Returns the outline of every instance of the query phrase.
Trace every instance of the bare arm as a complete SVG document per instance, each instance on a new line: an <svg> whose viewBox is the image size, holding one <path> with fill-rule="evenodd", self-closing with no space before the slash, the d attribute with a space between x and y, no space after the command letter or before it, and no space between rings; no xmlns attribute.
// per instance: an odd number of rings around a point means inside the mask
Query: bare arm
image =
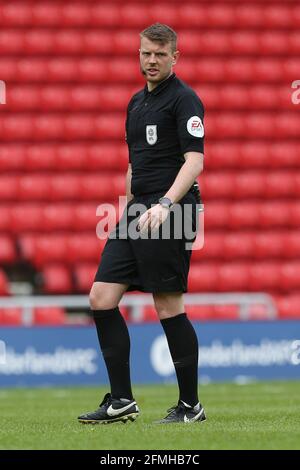
<svg viewBox="0 0 300 470"><path fill-rule="evenodd" d="M187 192L193 184L196 178L199 176L203 169L203 154L198 152L188 152L184 154L185 162L181 168L172 186L164 196L167 197L174 203L178 202Z"/></svg>
<svg viewBox="0 0 300 470"><path fill-rule="evenodd" d="M133 195L131 193L131 184L132 170L130 162L128 165L128 168L126 176L126 190L127 204L133 199Z"/></svg>
<svg viewBox="0 0 300 470"><path fill-rule="evenodd" d="M197 177L203 171L203 154L199 152L186 152L184 155L186 161L181 168L172 186L164 196L167 197L174 203L178 202L187 192L191 187ZM145 232L150 226L151 230L156 230L159 226L159 225L165 221L169 214L169 209L163 207L159 204L156 204L155 206L147 210L139 219L139 226L141 231Z"/></svg>

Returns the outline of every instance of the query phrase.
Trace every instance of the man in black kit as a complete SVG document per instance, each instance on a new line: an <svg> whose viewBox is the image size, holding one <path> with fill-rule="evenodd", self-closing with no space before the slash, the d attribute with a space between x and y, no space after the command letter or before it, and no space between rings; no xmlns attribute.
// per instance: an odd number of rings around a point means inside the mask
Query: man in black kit
<svg viewBox="0 0 300 470"><path fill-rule="evenodd" d="M203 169L204 108L196 93L173 73L173 67L177 62L179 53L176 49L177 35L170 27L157 23L141 32L140 61L141 71L147 82L144 88L133 96L127 108L126 136L129 152L129 162L126 181L127 193L127 205L119 224L107 240L90 295L90 303L94 317L101 350L106 364L111 388L96 411L80 415L79 421L85 423L104 423L133 420L139 415L139 409L132 395L129 364L130 342L127 326L119 310L118 305L124 293L129 290L138 290L152 293L156 310L167 339L179 386L179 403L169 410L166 417L157 422L163 424L180 422L189 423L206 420L204 410L198 399L198 340L193 327L184 311L183 293L187 291L187 282L191 252L187 247L185 231L181 237L176 236L174 207L189 208L187 220L191 221L195 236L200 198L195 180ZM135 222L139 237L129 236L129 222ZM163 237L162 230L169 220L171 229L168 237ZM138 216L133 207L145 206L144 212Z"/></svg>

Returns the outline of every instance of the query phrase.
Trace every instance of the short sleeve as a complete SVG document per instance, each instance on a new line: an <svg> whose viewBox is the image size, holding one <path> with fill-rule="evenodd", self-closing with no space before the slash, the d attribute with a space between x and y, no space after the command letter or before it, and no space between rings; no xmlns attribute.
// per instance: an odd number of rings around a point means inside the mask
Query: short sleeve
<svg viewBox="0 0 300 470"><path fill-rule="evenodd" d="M125 140L127 144L128 148L128 155L129 163L131 163L130 146L128 142L128 115L132 101L132 99L131 99L127 107L126 117L125 126Z"/></svg>
<svg viewBox="0 0 300 470"><path fill-rule="evenodd" d="M178 136L181 150L183 154L189 151L204 153L204 108L202 103L198 96L192 92L182 94L178 99L175 106L175 113Z"/></svg>

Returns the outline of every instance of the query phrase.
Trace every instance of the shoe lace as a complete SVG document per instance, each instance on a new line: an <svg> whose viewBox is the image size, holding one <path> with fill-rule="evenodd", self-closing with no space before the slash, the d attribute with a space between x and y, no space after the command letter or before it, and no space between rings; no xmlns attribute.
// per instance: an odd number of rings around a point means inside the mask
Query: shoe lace
<svg viewBox="0 0 300 470"><path fill-rule="evenodd" d="M109 393L105 394L105 395L102 401L99 406L100 407L101 407L106 404L111 403L112 399L112 397L110 393Z"/></svg>
<svg viewBox="0 0 300 470"><path fill-rule="evenodd" d="M185 408L183 404L182 403L178 403L167 410L168 416L173 415L171 414L175 413L180 410Z"/></svg>

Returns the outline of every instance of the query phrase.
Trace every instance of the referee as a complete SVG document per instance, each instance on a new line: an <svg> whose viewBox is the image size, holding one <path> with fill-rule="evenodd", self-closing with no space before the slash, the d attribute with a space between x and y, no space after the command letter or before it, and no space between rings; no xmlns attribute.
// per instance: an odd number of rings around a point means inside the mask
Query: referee
<svg viewBox="0 0 300 470"><path fill-rule="evenodd" d="M176 236L178 225L190 221L194 231L197 225L197 214L200 197L195 180L203 169L204 107L195 92L175 75L173 68L179 57L176 33L168 26L156 22L141 33L140 58L140 67L146 81L145 87L133 96L128 105L126 124L126 136L129 152L129 162L126 180L127 205L123 215L115 230L110 234L102 254L101 260L90 295L90 303L93 313L100 345L107 369L111 388L96 411L79 416L79 421L85 423L104 423L133 420L138 416L139 410L132 394L129 363L130 341L127 326L117 306L126 291L135 290L152 293L156 310L165 333L176 372L179 389L179 400L158 423L193 422L205 420L205 414L198 397L198 342L195 330L184 312L183 293L187 291L187 282L191 252L187 247L187 237L184 229L181 237ZM187 211L188 215L177 224L175 206ZM135 221L138 236L131 236L128 226ZM163 236L163 229L169 223L169 236ZM134 207L145 208L137 217Z"/></svg>

